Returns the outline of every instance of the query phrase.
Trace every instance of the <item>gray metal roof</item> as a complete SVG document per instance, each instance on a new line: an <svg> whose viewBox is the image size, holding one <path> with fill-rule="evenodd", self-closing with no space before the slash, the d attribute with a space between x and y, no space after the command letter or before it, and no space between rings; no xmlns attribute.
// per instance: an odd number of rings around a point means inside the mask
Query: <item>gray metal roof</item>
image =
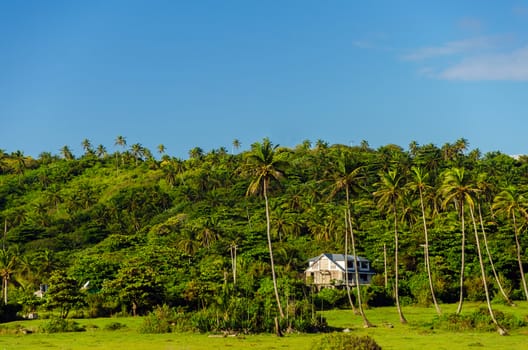
<svg viewBox="0 0 528 350"><path fill-rule="evenodd" d="M345 259L345 255L343 254L324 253L320 255L309 259L309 261L314 261L319 260L322 256L326 256L326 257L334 262L339 261L344 261ZM356 260L359 262L369 262L369 260L363 257L358 256ZM347 255L348 259L353 261L354 259L354 255Z"/></svg>

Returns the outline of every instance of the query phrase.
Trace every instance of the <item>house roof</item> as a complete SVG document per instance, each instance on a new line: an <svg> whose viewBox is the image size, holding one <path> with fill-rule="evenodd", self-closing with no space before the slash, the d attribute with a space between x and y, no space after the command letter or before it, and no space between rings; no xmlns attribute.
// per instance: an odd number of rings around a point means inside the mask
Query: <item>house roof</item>
<svg viewBox="0 0 528 350"><path fill-rule="evenodd" d="M340 261L344 261L345 259L345 255L343 254L324 253L320 255L309 259L309 262L314 262L320 259L321 257L325 256L329 259L334 262ZM369 260L363 257L357 256L357 261L359 262L363 261L364 262L369 262ZM347 255L349 261L350 260L354 260L354 255Z"/></svg>

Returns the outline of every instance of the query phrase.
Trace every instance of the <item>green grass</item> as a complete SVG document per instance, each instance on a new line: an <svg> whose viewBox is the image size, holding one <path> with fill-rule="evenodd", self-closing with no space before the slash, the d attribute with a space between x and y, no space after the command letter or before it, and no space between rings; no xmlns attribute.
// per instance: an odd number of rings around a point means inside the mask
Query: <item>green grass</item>
<svg viewBox="0 0 528 350"><path fill-rule="evenodd" d="M206 334L190 333L155 334L141 334L137 331L142 322L142 318L102 318L75 320L87 328L87 332L50 334L35 333L31 334L10 334L4 331L0 336L0 349L59 349L63 350L100 349L122 349L129 350L152 349L168 350L177 349L199 350L206 349L309 349L313 341L323 335L317 334L289 334L282 338L268 334L250 335L235 337L212 337ZM376 328L363 329L361 318L352 314L351 310L331 310L323 313L331 326L350 329L353 334L371 336L384 349L425 349L429 350L446 349L451 350L481 348L486 349L517 349L526 348L526 338L528 334L528 327L511 331L509 336L503 337L493 332L449 332L430 328L431 324L436 315L433 308L414 307L404 307L403 311L409 322L406 326L400 324L394 307L378 308L366 310L367 316ZM528 318L528 302L519 302L517 307L513 308L495 304L496 309L513 314L522 319ZM17 327L36 330L44 320L11 322L0 326L13 330ZM105 326L114 322L126 324L126 328L115 330L106 330ZM468 313L480 307L484 304L466 303L463 312ZM455 312L456 305L442 305L443 313ZM389 328L390 323L394 328Z"/></svg>

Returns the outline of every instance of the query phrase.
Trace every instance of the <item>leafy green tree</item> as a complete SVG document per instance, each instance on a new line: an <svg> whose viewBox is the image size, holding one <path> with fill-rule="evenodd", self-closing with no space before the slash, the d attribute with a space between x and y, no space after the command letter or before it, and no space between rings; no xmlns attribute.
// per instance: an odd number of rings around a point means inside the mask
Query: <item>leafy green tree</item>
<svg viewBox="0 0 528 350"><path fill-rule="evenodd" d="M65 271L57 270L52 273L52 274L49 280L49 288L45 295L46 299L45 303L45 307L50 310L55 309L60 309L60 317L64 319L68 316L69 312L72 308L84 305L85 301L85 296L82 291L80 286L76 280L66 275Z"/></svg>
<svg viewBox="0 0 528 350"><path fill-rule="evenodd" d="M123 267L119 270L114 280L103 282L103 291L117 296L120 302L131 307L133 316L145 311L150 308L160 303L163 299L164 292L161 283L157 281L155 271L150 267L143 264L131 264Z"/></svg>
<svg viewBox="0 0 528 350"><path fill-rule="evenodd" d="M267 137L261 142L257 142L252 145L252 150L247 156L247 165L253 177L253 179L249 186L246 195L261 193L265 201L266 223L266 229L270 259L271 269L275 295L279 312L281 318L285 318L278 291L274 262L271 236L270 211L268 197L268 191L271 179L279 181L283 176L284 169L287 165L287 153L277 150L278 145L273 145Z"/></svg>

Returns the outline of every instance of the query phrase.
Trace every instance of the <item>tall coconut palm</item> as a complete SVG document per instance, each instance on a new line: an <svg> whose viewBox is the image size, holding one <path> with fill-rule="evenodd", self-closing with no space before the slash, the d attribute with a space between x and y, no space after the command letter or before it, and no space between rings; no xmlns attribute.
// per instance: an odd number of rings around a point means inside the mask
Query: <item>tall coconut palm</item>
<svg viewBox="0 0 528 350"><path fill-rule="evenodd" d="M236 138L235 138L232 143L233 149L233 154L235 150L239 150L240 146L241 148L241 143L238 138L237 140Z"/></svg>
<svg viewBox="0 0 528 350"><path fill-rule="evenodd" d="M424 257L429 283L430 290L433 303L435 307L436 311L440 316L441 310L439 306L435 295L431 271L430 265L429 248L429 240L425 209L424 200L424 193L431 188L427 183L429 175L422 168L416 167L411 167L412 173L413 181L409 184L412 189L418 192L419 196L422 219L424 231L424 238L425 242L424 251Z"/></svg>
<svg viewBox="0 0 528 350"><path fill-rule="evenodd" d="M100 143L97 147L96 151L96 155L100 158L106 158L107 154L107 151L105 146L101 144Z"/></svg>
<svg viewBox="0 0 528 350"><path fill-rule="evenodd" d="M395 252L395 265L394 269L395 277L394 289L396 306L401 323L407 323L402 311L399 300L399 275L398 232L398 208L404 196L403 178L397 170L389 170L380 174L380 180L375 186L379 189L373 193L376 198L377 196L377 207L382 210L387 210L392 213L393 217Z"/></svg>
<svg viewBox="0 0 528 350"><path fill-rule="evenodd" d="M252 150L247 156L246 160L249 172L252 174L253 178L249 186L246 194L249 195L260 193L263 195L265 201L266 223L266 229L272 276L275 296L279 313L281 318L285 317L281 304L277 285L274 262L271 236L270 211L268 197L268 192L271 180L275 180L279 181L283 176L284 169L287 164L286 153L277 150L278 145L273 145L267 137L261 142L257 142L252 145Z"/></svg>
<svg viewBox="0 0 528 350"><path fill-rule="evenodd" d="M362 177L361 172L362 168L353 162L351 158L347 156L344 152L341 152L338 157L334 169L332 190L331 195L334 196L339 192L344 190L345 194L345 203L346 207L345 212L345 224L346 222L345 237L347 237L349 232L350 234L354 267L355 273L355 282L358 298L358 308L365 327L371 327L372 325L368 320L365 314L362 306L357 259L357 254L356 249L354 232L352 228L351 204L350 199L350 192L359 189L359 182ZM346 276L348 276L347 252L345 252L345 264ZM349 292L348 282L347 284L347 291ZM348 240L345 238L345 243Z"/></svg>
<svg viewBox="0 0 528 350"><path fill-rule="evenodd" d="M137 167L138 160L142 158L145 154L144 148L140 143L136 143L131 146L131 152L135 160L135 164Z"/></svg>
<svg viewBox="0 0 528 350"><path fill-rule="evenodd" d="M123 149L126 147L127 141L126 143L126 138L120 135L116 137L114 145L122 147ZM115 152L116 160L116 170L118 174L119 168L119 160L118 158L119 152ZM122 163L123 161L123 157L121 157Z"/></svg>
<svg viewBox="0 0 528 350"><path fill-rule="evenodd" d="M81 143L82 146L85 152L85 155L90 155L94 154L94 152L92 146L92 145L89 139L85 138Z"/></svg>
<svg viewBox="0 0 528 350"><path fill-rule="evenodd" d="M67 145L66 145L62 147L60 151L63 156L63 158L67 160L71 160L74 159L74 156L70 149Z"/></svg>
<svg viewBox="0 0 528 350"><path fill-rule="evenodd" d="M489 246L482 213L481 204L484 204L484 201L488 203L492 217L493 215L492 203L493 201L494 185L486 180L488 177L486 173L479 173L477 176L477 180L476 184L479 190L477 201L477 209L482 236L484 245L495 281L503 297L507 303L511 306L515 306L504 289L502 283L496 270L492 255Z"/></svg>
<svg viewBox="0 0 528 350"><path fill-rule="evenodd" d="M528 198L515 187L513 186L509 186L498 194L495 198L492 208L499 214L502 214L511 219L513 227L514 235L516 246L516 252L521 278L522 285L526 299L528 300L528 290L524 272L521 252L522 250L519 239L518 216L525 217L528 215Z"/></svg>
<svg viewBox="0 0 528 350"><path fill-rule="evenodd" d="M447 207L448 203L454 203L457 209L461 224L461 260L459 301L456 313L459 314L462 309L464 296L463 292L464 282L465 258L465 243L466 239L465 232L465 204L468 203L473 206L473 198L472 196L476 190L471 185L470 179L464 168L453 168L445 171L440 191L444 199L442 203L443 207Z"/></svg>
<svg viewBox="0 0 528 350"><path fill-rule="evenodd" d="M474 213L474 201L468 201L468 206L470 214L472 221L477 249L477 252L481 274L487 305L491 320L495 325L500 335L506 335L507 331L499 324L494 314L491 304L490 296L488 288L486 275L482 256L479 237L478 232L476 221Z"/></svg>
<svg viewBox="0 0 528 350"><path fill-rule="evenodd" d="M2 287L4 303L6 306L8 302L8 286L11 276L15 271L16 261L18 254L14 251L10 249L0 249L0 275L2 279Z"/></svg>
<svg viewBox="0 0 528 350"><path fill-rule="evenodd" d="M491 269L500 292L507 303L507 304L511 306L515 306L504 289L502 283L496 270L494 262L492 257L487 238L487 235L485 230L483 217L480 203L478 203L478 209L479 219L481 231L483 238L484 246L487 254Z"/></svg>

